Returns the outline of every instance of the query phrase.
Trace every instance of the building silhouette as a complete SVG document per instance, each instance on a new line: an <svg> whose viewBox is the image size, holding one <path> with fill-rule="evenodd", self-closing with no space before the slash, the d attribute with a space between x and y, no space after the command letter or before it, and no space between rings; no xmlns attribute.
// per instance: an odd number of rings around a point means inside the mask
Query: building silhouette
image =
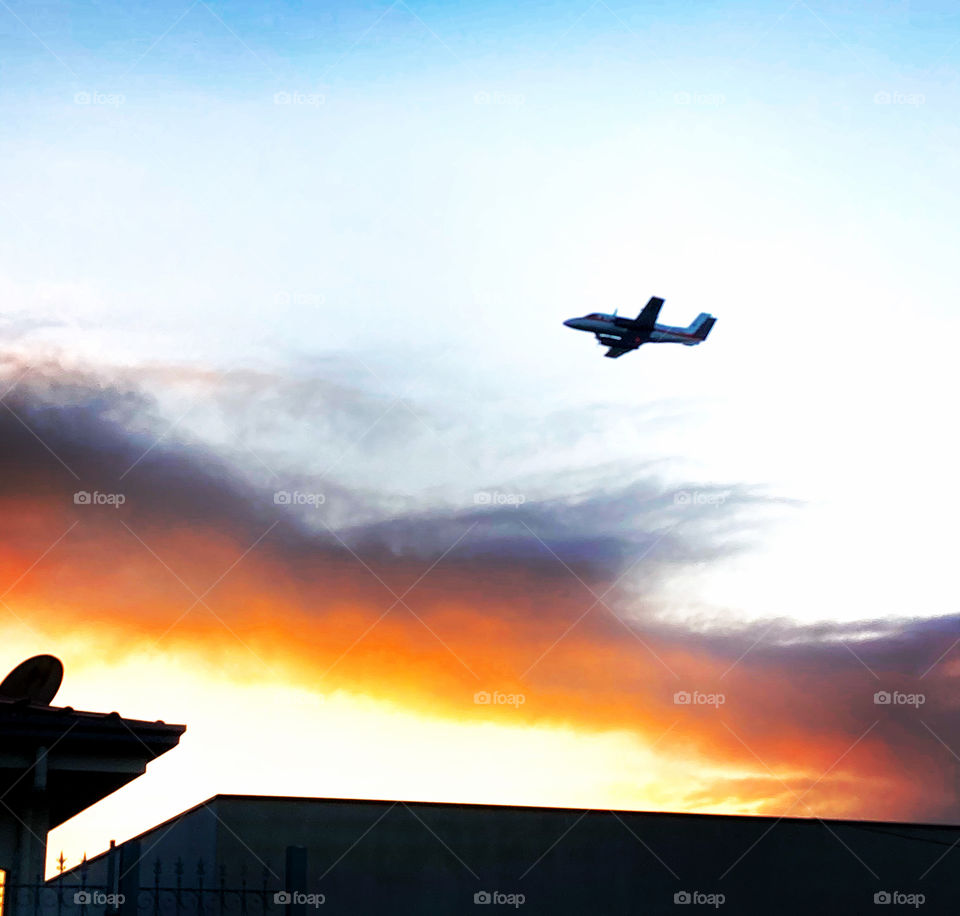
<svg viewBox="0 0 960 916"><path fill-rule="evenodd" d="M615 811L463 804L230 795L217 795L70 871L52 884L109 886L110 876L127 870L141 889L139 913L175 912L178 865L181 891L180 913L218 913L220 891L228 898L221 912L299 916L306 914L474 914L479 904L530 914L672 914L709 911L731 914L874 914L876 903L943 914L960 912L960 883L949 851L960 844L960 828L860 821Z"/></svg>
<svg viewBox="0 0 960 916"><path fill-rule="evenodd" d="M710 910L730 914L873 914L877 904L932 914L960 912L960 882L956 877L960 827L810 818L706 815L405 801L218 795L44 882L46 832L144 773L149 761L175 747L186 727L50 706L63 672L59 662L48 655L25 661L0 686L0 916L307 916L307 912L426 916L486 912L477 906L499 907L530 914L672 914Z"/></svg>
<svg viewBox="0 0 960 916"><path fill-rule="evenodd" d="M143 774L149 762L177 745L186 726L122 718L117 712L99 713L50 706L63 672L59 662L49 656L39 656L18 667L0 686L0 874L3 882L3 916L36 916L25 895L11 894L11 888L40 882L44 874L47 832Z"/></svg>

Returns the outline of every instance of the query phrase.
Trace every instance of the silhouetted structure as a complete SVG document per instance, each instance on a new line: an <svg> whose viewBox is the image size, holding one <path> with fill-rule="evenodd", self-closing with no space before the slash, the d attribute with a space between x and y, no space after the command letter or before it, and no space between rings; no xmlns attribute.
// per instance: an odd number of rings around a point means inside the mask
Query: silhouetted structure
<svg viewBox="0 0 960 916"><path fill-rule="evenodd" d="M922 914L960 911L960 883L956 882L950 847L960 843L960 827L810 819L600 811L458 804L218 795L49 883L71 889L83 883L117 889L115 874L133 874L141 891L119 916L189 916L343 914L473 914L480 903L528 914L672 914L709 911L731 914L849 914L874 912L874 898L912 909L908 895L923 894Z"/></svg>
<svg viewBox="0 0 960 916"><path fill-rule="evenodd" d="M0 868L5 874L4 916L33 916L23 897L11 892L11 888L43 880L47 832L144 773L148 762L176 746L186 726L126 719L115 713L95 713L48 705L58 689L63 668L53 656L38 656L20 665L0 686Z"/></svg>
<svg viewBox="0 0 960 916"><path fill-rule="evenodd" d="M530 914L677 914L677 904L739 914L869 913L876 902L933 914L960 912L960 884L953 878L960 827L812 819L601 811L441 803L218 795L46 883L42 881L46 832L143 773L149 760L176 746L185 727L49 706L63 670L49 655L25 662L0 687L0 867L7 872L3 916L306 916L306 912L427 916L477 912L476 905L502 906Z"/></svg>

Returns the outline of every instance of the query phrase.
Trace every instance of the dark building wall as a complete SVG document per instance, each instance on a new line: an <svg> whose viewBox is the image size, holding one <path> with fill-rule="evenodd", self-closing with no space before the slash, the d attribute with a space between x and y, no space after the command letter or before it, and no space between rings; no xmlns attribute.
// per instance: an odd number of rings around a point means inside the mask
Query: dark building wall
<svg viewBox="0 0 960 916"><path fill-rule="evenodd" d="M213 807L205 803L153 828L136 838L140 845L140 864L139 871L141 887L151 887L154 883L154 864L159 861L161 865L161 884L174 884L174 868L178 858L182 859L184 872L183 876L186 886L193 886L198 862L203 860L208 875L213 875L217 859L217 818ZM109 853L103 853L89 860L86 865L87 884L106 886L109 867ZM65 880L75 884L80 868L75 868L66 873ZM125 843L117 848L117 868L121 850Z"/></svg>
<svg viewBox="0 0 960 916"><path fill-rule="evenodd" d="M258 886L265 866L270 866L270 891L286 890L284 867L287 846L306 847L308 866L303 891L324 897L300 915L280 905L270 910L277 916L344 914L476 914L511 911L527 914L677 914L713 911L728 914L847 914L906 911L928 914L960 912L960 828L786 819L363 801L220 796L141 836L143 886L152 884L152 861L159 857L165 868L180 855L188 881L197 856L205 857L208 877L223 871L229 887L237 887L242 873L248 885ZM890 910L875 910L875 893L923 894L925 902L915 907L895 898ZM478 911L475 894L503 895ZM676 894L694 897L686 909L677 909Z"/></svg>

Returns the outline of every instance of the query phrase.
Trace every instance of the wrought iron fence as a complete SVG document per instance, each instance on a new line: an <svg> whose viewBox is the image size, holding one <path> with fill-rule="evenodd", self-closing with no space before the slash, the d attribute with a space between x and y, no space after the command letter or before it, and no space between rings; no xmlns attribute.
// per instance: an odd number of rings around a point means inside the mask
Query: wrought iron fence
<svg viewBox="0 0 960 916"><path fill-rule="evenodd" d="M117 869L106 880L90 881L92 868L86 863L46 882L39 876L32 882L8 881L5 887L2 916L263 916L289 913L278 878L267 866L257 877L248 876L245 868L240 869L238 883L228 884L226 867L220 865L215 876L209 876L204 861L200 859L190 871L179 857L172 866L165 869L160 860L155 860L149 868L153 878L143 881L144 872L137 863L127 874ZM102 874L102 867L95 870Z"/></svg>

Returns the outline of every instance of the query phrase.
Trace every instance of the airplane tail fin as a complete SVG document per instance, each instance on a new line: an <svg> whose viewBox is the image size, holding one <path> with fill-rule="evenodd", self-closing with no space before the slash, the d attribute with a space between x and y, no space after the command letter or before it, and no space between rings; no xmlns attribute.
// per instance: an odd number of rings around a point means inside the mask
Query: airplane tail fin
<svg viewBox="0 0 960 916"><path fill-rule="evenodd" d="M706 339L715 323L716 319L708 313L700 313L690 326L687 331L695 336L698 343Z"/></svg>

